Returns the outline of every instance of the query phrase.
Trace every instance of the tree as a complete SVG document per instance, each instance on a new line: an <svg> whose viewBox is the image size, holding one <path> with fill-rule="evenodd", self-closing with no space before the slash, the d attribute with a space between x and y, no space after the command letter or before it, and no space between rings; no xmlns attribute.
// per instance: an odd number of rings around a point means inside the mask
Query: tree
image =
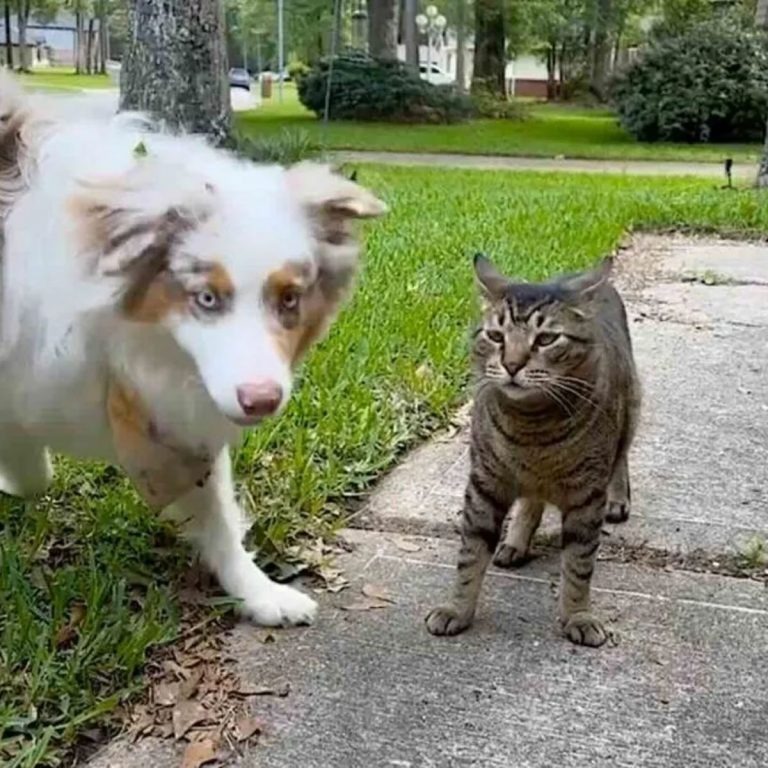
<svg viewBox="0 0 768 768"><path fill-rule="evenodd" d="M11 24L11 0L5 0L4 5L5 40L6 54L6 66L12 69L14 64L12 35Z"/></svg>
<svg viewBox="0 0 768 768"><path fill-rule="evenodd" d="M369 42L369 52L373 57L386 59L397 59L398 12L399 4L396 0L368 0L369 32L368 36Z"/></svg>
<svg viewBox="0 0 768 768"><path fill-rule="evenodd" d="M503 99L506 98L506 85L505 81L506 57L505 17L503 0L475 0L475 36L472 92L485 92Z"/></svg>
<svg viewBox="0 0 768 768"><path fill-rule="evenodd" d="M130 27L132 34L121 72L120 109L146 111L162 119L172 126L209 135L217 144L229 139L231 124L231 109L227 76L227 61L224 34L224 9L220 0L189 0L173 3L162 0L130 0Z"/></svg>
<svg viewBox="0 0 768 768"><path fill-rule="evenodd" d="M760 188L768 188L768 123L767 123L764 147L760 162L756 181L756 185ZM760 29L768 32L768 0L757 0L755 15L756 26Z"/></svg>

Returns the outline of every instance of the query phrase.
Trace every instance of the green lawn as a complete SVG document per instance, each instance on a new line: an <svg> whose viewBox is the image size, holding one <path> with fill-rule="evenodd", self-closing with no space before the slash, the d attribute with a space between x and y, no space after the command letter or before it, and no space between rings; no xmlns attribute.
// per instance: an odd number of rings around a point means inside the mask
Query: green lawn
<svg viewBox="0 0 768 768"><path fill-rule="evenodd" d="M400 169L362 166L359 178L390 202L392 215L367 229L368 252L358 292L325 343L310 358L288 411L277 421L253 432L238 455L239 472L259 512L256 538L278 548L303 532L324 533L338 524L346 500L359 496L408 448L444 425L467 392L467 339L475 304L470 256L483 249L513 273L538 279L556 271L583 267L612 250L627 229L681 227L768 234L768 205L756 193L716 191L711 183L693 180ZM165 528L143 509L120 475L114 470L66 464L50 496L30 506L5 498L0 504L0 765L17 768L52 764L72 740L138 686L148 648L173 639L180 629L174 584L186 558L184 548L171 544Z"/></svg>
<svg viewBox="0 0 768 768"><path fill-rule="evenodd" d="M670 160L722 162L728 156L743 162L757 161L760 150L759 145L699 145L638 143L619 124L609 111L573 108L568 106L537 104L531 107L529 119L523 121L479 120L453 125L400 125L350 122L335 122L325 126L299 104L294 86L287 84L282 105L275 96L261 108L238 116L238 125L243 132L251 136L271 136L286 130L305 132L326 149L448 153L545 157L593 158L627 160Z"/></svg>
<svg viewBox="0 0 768 768"><path fill-rule="evenodd" d="M107 75L76 75L73 69L65 68L51 68L49 69L40 69L20 76L21 81L26 87L61 91L91 89L102 89L115 86Z"/></svg>

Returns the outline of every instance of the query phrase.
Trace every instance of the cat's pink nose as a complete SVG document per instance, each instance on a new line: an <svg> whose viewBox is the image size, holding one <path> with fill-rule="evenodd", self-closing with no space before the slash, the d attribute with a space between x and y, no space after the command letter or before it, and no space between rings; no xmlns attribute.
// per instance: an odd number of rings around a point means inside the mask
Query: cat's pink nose
<svg viewBox="0 0 768 768"><path fill-rule="evenodd" d="M274 380L264 379L243 384L237 387L237 393L238 403L247 417L254 420L274 414L278 409L282 401L283 393L281 385Z"/></svg>

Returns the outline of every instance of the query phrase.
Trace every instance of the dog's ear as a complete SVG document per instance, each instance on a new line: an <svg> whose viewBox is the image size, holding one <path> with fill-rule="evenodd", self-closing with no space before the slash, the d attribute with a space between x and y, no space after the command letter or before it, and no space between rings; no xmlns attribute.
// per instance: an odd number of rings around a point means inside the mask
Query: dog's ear
<svg viewBox="0 0 768 768"><path fill-rule="evenodd" d="M387 212L387 206L372 193L355 182L356 175L351 179L333 170L331 166L317 163L305 162L289 168L286 173L290 189L299 201L321 225L321 233L333 238L340 225L353 220L379 217Z"/></svg>
<svg viewBox="0 0 768 768"><path fill-rule="evenodd" d="M124 278L132 287L150 280L166 266L169 253L178 239L210 214L212 188L197 180L185 180L183 175L159 169L147 160L143 160L123 176L79 184L69 199L69 208L79 251L83 254L87 271L96 276Z"/></svg>
<svg viewBox="0 0 768 768"><path fill-rule="evenodd" d="M380 217L388 211L386 204L369 191L327 165L305 161L286 170L289 189L306 211L311 223L318 245L317 249L320 287L328 300L333 303L339 302L350 285L357 265L358 245L354 224L358 220Z"/></svg>

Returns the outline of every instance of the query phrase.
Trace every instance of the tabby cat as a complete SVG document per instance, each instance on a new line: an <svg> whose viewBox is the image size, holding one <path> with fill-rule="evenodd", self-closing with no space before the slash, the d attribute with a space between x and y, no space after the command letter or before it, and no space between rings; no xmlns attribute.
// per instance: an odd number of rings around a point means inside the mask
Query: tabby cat
<svg viewBox="0 0 768 768"><path fill-rule="evenodd" d="M512 281L500 274L485 256L475 256L475 271L485 304L483 321L474 338L472 356L477 379L471 426L471 470L465 496L457 578L451 604L431 611L425 622L434 635L456 635L471 625L484 575L495 551L497 565L514 565L524 561L547 502L559 507L562 517L562 545L559 614L564 633L574 643L597 647L605 642L608 632L590 610L590 583L604 520L623 523L629 516L630 494L627 457L639 410L640 394L625 310L620 296L609 282L611 260L606 260L595 270L539 284ZM511 518L499 548L503 524L511 507Z"/></svg>

